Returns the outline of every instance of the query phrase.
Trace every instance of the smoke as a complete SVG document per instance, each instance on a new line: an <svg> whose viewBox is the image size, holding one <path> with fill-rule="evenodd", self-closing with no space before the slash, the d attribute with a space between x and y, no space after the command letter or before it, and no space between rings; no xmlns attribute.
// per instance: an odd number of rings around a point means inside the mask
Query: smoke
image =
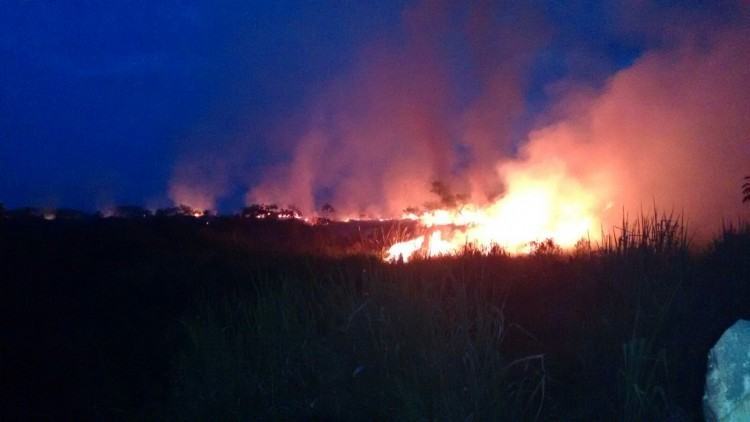
<svg viewBox="0 0 750 422"><path fill-rule="evenodd" d="M484 197L497 193L500 187L494 168L497 160L511 152L512 123L524 110L524 77L540 37L520 29L542 27L532 10L511 2L493 7L483 2L464 11L441 1L426 1L404 11L401 32L390 40L382 40L366 47L351 72L333 83L328 91L311 106L308 132L299 140L289 163L269 170L263 182L249 192L247 202L293 203L306 212L314 211L324 202L330 202L347 215L399 215L403 209L433 200L428 188L433 181L441 181L452 188ZM503 25L498 19L502 7L507 21ZM472 97L466 106L463 97Z"/></svg>
<svg viewBox="0 0 750 422"><path fill-rule="evenodd" d="M598 211L605 229L622 219L622 210L632 215L653 206L685 216L689 224L700 233L742 213L740 191L742 177L750 171L750 29L747 6L724 1L719 9L699 13L652 7L650 2L638 2L635 8L613 7L620 19L613 20L612 31L645 47L633 64L586 85L578 74L569 74L547 86L547 95L553 98L542 113L529 109L528 88L538 57L548 54L559 33L545 14L528 2L477 2L467 6L437 0L421 2L403 11L400 30L365 46L351 65L308 105L300 137L280 141L278 154L287 154L289 159L263 169L263 178L248 191L245 202L295 205L308 214L330 202L343 216L399 216L405 208L435 201L431 183L438 180L451 192L465 194L475 205L489 204L504 196L515 180L551 178L555 185L587 198L587 205ZM185 182L173 184L172 197L209 198L228 183L222 179L184 189ZM574 71L594 55L572 45L566 58ZM522 124L530 114L539 116L530 130ZM613 68L590 61L600 71Z"/></svg>
<svg viewBox="0 0 750 422"><path fill-rule="evenodd" d="M583 97L575 90L562 100L557 111L566 117L532 132L513 166L516 171L543 166L550 162L562 162L571 176L596 193L602 203L616 205L601 217L606 228L622 217L622 209L632 214L652 208L652 202L663 210L682 214L699 235L706 234L724 219L734 219L742 214L739 188L741 179L750 169L750 81L750 27L723 30L699 41L690 40L680 44L679 48L647 53L631 66L613 75L599 93Z"/></svg>
<svg viewBox="0 0 750 422"><path fill-rule="evenodd" d="M176 205L185 205L197 210L217 210L217 198L221 198L229 190L233 164L232 155L226 157L216 153L205 153L201 158L190 156L183 159L175 168L169 184L169 199Z"/></svg>

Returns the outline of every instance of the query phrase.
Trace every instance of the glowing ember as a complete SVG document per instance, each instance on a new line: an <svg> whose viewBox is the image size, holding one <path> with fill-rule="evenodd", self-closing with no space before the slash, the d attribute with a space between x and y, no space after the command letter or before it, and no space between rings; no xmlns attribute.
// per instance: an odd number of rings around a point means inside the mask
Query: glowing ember
<svg viewBox="0 0 750 422"><path fill-rule="evenodd" d="M456 210L438 209L418 215L414 214L405 215L404 218L417 219L425 229L436 228L430 232L428 244L424 245L425 235L391 245L385 257L389 261L394 261L402 257L405 263L416 254L431 257L458 253L468 244L484 251L498 246L512 254L521 254L530 252L533 242L541 242L550 239L563 249L571 249L582 238L598 240L601 226L599 213L605 209L593 193L586 190L577 182L560 171L546 172L542 177L529 172L507 172L508 189L505 195L493 203L484 206L466 205ZM438 227L450 228L450 235L444 239L443 232Z"/></svg>

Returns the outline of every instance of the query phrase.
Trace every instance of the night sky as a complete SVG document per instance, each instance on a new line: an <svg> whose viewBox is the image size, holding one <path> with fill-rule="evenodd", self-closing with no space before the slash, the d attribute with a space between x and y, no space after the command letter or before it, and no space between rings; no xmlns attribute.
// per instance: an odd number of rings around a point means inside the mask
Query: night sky
<svg viewBox="0 0 750 422"><path fill-rule="evenodd" d="M401 16L410 3L402 1L338 1L324 2L290 1L69 1L5 0L0 13L0 199L8 208L26 205L70 207L92 210L115 204L141 204L152 207L169 205L169 184L177 169L190 163L209 175L234 167L224 182L218 207L227 211L242 206L247 190L260 179L263 167L285 158L275 146L305 129L297 126L309 103L353 66L364 47L383 41L397 44L402 35ZM541 16L543 40L535 50L525 77L524 114L516 121L518 141L539 116L551 107L550 88L560 81L574 81L597 87L618 70L629 66L645 52L669 42L661 28L697 21L711 25L731 19L737 5L730 2L640 2L636 11L620 2L578 1L549 1L536 4L533 10ZM446 47L455 51L451 65L457 87L471 97L473 86L461 87L465 52L460 42ZM496 18L502 21L505 9L513 19L513 2L507 2Z"/></svg>

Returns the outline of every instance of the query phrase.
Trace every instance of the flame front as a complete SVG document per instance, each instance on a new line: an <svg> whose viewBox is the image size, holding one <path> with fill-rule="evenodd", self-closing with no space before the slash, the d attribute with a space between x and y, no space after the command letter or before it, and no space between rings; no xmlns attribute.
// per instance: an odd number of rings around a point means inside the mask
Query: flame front
<svg viewBox="0 0 750 422"><path fill-rule="evenodd" d="M385 260L392 261L402 258L405 263L418 254L428 257L456 254L468 245L483 250L499 247L512 254L522 254L530 252L534 242L541 242L550 239L560 248L569 249L582 239L598 240L601 232L601 222L599 214L605 210L601 205L603 201L590 190L585 189L580 183L560 170L541 172L514 169L506 172L508 190L501 198L485 206L465 205L456 210L439 209L419 214L404 215L404 218L416 219L430 234L394 244L387 250Z"/></svg>
<svg viewBox="0 0 750 422"><path fill-rule="evenodd" d="M400 260L404 262L408 262L414 254L416 252L421 248L424 241L424 236L420 236L413 239L396 243L389 248L385 259L392 262Z"/></svg>

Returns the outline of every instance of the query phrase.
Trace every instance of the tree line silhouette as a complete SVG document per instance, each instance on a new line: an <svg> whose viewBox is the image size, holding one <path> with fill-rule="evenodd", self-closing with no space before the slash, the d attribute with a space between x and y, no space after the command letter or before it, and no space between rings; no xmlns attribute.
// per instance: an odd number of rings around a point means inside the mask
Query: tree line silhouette
<svg viewBox="0 0 750 422"><path fill-rule="evenodd" d="M6 209L4 204L0 203L0 218L13 219L78 220L104 218L132 219L133 220L155 218L208 218L219 217L214 210L201 210L185 205L181 205L153 210L138 205L123 205L102 211L92 213L68 208L21 207L13 209ZM296 207L292 205L281 207L275 204L253 204L242 208L239 212L229 216L239 217L246 219L269 220L296 220L303 219L303 213ZM333 220L336 212L333 206L327 203L322 206L316 221L321 222L329 222Z"/></svg>
<svg viewBox="0 0 750 422"><path fill-rule="evenodd" d="M162 218L178 218L182 217L205 218L218 216L213 210L199 210L183 204L177 206L162 208L153 211L145 207L134 205L122 205L106 211L98 211L92 214L69 208L61 208L55 209L31 207L22 207L14 209L8 209L0 202L0 219L42 219L51 220L55 219L76 220L91 218L120 218L129 219ZM253 204L242 209L239 213L234 215L245 219L276 220L303 219L303 214L298 208L292 205L281 207L275 204ZM443 207L461 207L468 199L465 195L453 194L442 182L436 181L431 184L431 192L439 197L439 201L432 203L425 204L425 208L432 209ZM333 221L337 210L329 203L325 203L321 208L319 214L314 220L318 223L326 224ZM742 187L742 203L750 202L750 176L744 176ZM421 209L415 207L409 207L404 212L418 213Z"/></svg>

